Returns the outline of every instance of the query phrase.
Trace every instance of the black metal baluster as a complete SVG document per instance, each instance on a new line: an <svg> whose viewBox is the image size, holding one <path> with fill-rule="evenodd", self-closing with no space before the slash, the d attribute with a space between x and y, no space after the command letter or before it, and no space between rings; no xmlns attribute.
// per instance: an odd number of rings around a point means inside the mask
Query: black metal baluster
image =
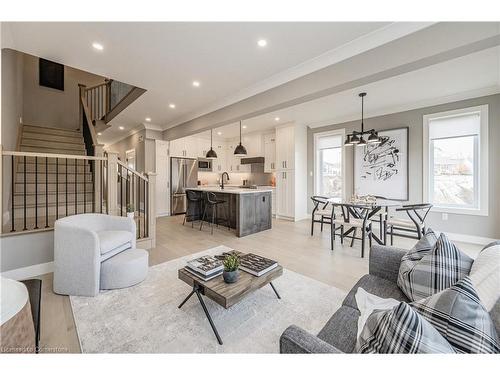
<svg viewBox="0 0 500 375"><path fill-rule="evenodd" d="M12 196L11 203L11 212L12 216L11 219L11 232L15 232L15 222L14 224L15 218L15 211L14 207L15 193L15 172L14 167L15 163L14 160L15 156L11 154L11 192ZM25 163L24 168L26 168L26 164Z"/></svg>
<svg viewBox="0 0 500 375"><path fill-rule="evenodd" d="M74 164L75 162L74 169L75 174L74 181L74 206L75 210L74 214L77 214L77 160L75 157Z"/></svg>
<svg viewBox="0 0 500 375"><path fill-rule="evenodd" d="M27 230L26 219L26 209L27 211L26 204L26 164L26 156L24 156L24 165L25 167L23 172L24 180L23 178L24 196L24 205L23 203L24 209L24 217L23 222L24 220L24 226L23 230Z"/></svg>
<svg viewBox="0 0 500 375"><path fill-rule="evenodd" d="M66 212L66 216L68 216L68 177L68 160L66 157L65 162L65 202L66 208L65 206Z"/></svg>
<svg viewBox="0 0 500 375"><path fill-rule="evenodd" d="M127 177L126 182L126 212L128 212L128 206L130 202L129 197L129 187L130 179L129 181L130 172L128 168L126 168Z"/></svg>
<svg viewBox="0 0 500 375"><path fill-rule="evenodd" d="M58 190L59 192L58 185L58 158L55 159L56 165L56 199L56 220L58 220Z"/></svg>
<svg viewBox="0 0 500 375"><path fill-rule="evenodd" d="M96 165L96 160L90 161L91 165L93 161L92 176L92 212L95 213L96 211L95 193L96 187L95 179L96 175L95 171Z"/></svg>
<svg viewBox="0 0 500 375"><path fill-rule="evenodd" d="M83 188L84 196L83 200L84 206L84 213L86 213L86 163L85 159L82 159L83 163Z"/></svg>
<svg viewBox="0 0 500 375"><path fill-rule="evenodd" d="M109 187L109 182L107 172L109 167L107 158L105 161L106 174L105 172L106 183L105 181L106 191L106 214L109 214L109 197L108 193Z"/></svg>
<svg viewBox="0 0 500 375"><path fill-rule="evenodd" d="M45 208L45 228L47 228L49 227L48 222L48 157L45 157L45 201L46 199Z"/></svg>
<svg viewBox="0 0 500 375"><path fill-rule="evenodd" d="M38 184L38 157L35 156L35 225L34 229L38 229L38 190L37 192ZM26 168L26 163L24 166L25 170Z"/></svg>
<svg viewBox="0 0 500 375"><path fill-rule="evenodd" d="M144 210L144 216L143 214L144 220L143 226L144 230L144 237L148 236L147 235L146 230L146 217L147 213L146 208L147 208L146 197L146 181L144 178L143 183L143 188L144 206L143 204Z"/></svg>
<svg viewBox="0 0 500 375"><path fill-rule="evenodd" d="M141 221L140 204L140 184L141 186L139 176L137 177L138 179L138 238L141 238Z"/></svg>
<svg viewBox="0 0 500 375"><path fill-rule="evenodd" d="M123 165L119 164L119 169L120 187L120 216L123 216L123 181L122 170L122 166Z"/></svg>
<svg viewBox="0 0 500 375"><path fill-rule="evenodd" d="M150 214L149 209L149 181L145 182L145 196L146 194L145 203L145 207L146 205L145 212L145 227L146 225L145 236L148 237L149 237L149 221L148 219Z"/></svg>
<svg viewBox="0 0 500 375"><path fill-rule="evenodd" d="M101 199L101 205L100 203L101 209L101 215L102 213L102 207L103 191L102 191L104 188L104 162L103 164L102 160L99 160L99 165L101 166L100 171L101 169L101 189L100 193Z"/></svg>

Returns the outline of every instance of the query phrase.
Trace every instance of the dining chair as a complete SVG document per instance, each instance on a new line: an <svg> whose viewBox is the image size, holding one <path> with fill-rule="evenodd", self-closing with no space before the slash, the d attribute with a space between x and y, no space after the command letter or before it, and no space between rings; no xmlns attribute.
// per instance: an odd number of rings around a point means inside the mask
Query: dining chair
<svg viewBox="0 0 500 375"><path fill-rule="evenodd" d="M344 244L344 238L350 238L351 242L350 246L353 247L355 238L361 240L361 257L364 258L365 248L365 240L367 236L369 240L369 245L371 248L372 242L372 223L369 219L369 215L372 207L365 205L360 205L344 203L340 203L335 205L340 207L343 215L339 218L334 218L332 222L332 237L331 248L333 251L333 245L335 238L335 233L338 225L340 229L340 234L341 244ZM356 237L358 229L361 231L361 237Z"/></svg>
<svg viewBox="0 0 500 375"><path fill-rule="evenodd" d="M395 209L396 212L406 212L409 219L402 218L393 216L387 219L386 226L386 235L390 234L390 242L393 246L393 237L396 236L417 239L421 239L423 234L425 233L425 220L433 205L429 203L425 203L421 204L402 205L404 206Z"/></svg>
<svg viewBox="0 0 500 375"><path fill-rule="evenodd" d="M324 224L328 225L332 225L332 219L334 214L333 209L329 202L327 197L321 196L312 196L311 199L313 201L314 207L312 212L311 223L311 237L314 233L314 223L321 223L321 231L323 231Z"/></svg>

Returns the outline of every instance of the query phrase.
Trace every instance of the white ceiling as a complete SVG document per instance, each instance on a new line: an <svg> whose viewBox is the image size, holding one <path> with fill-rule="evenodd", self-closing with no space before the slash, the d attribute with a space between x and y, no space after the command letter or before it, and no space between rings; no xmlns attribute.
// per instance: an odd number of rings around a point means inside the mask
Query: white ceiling
<svg viewBox="0 0 500 375"><path fill-rule="evenodd" d="M88 23L77 22L73 23L40 22L28 23L7 23L11 47L23 52L53 60L74 67L147 89L146 93L142 96L112 122L114 126L103 134L103 141L107 142L140 124L146 117L150 117L153 123L164 128L187 116L280 73L354 41L377 32L382 32L393 24L380 22L278 23L192 23L126 23L122 22ZM100 42L104 47L104 51L97 51L91 47L93 42ZM261 38L267 39L268 45L264 48L257 47L257 41ZM198 88L192 87L192 80L198 80L202 85ZM175 103L176 109L169 109L169 103ZM117 125L122 125L126 129L120 132Z"/></svg>
<svg viewBox="0 0 500 375"><path fill-rule="evenodd" d="M365 99L365 117L371 117L459 100L500 92L500 47L496 47L462 57L371 84L325 97L247 120L242 123L247 127L241 133L270 130L278 124L294 121L312 127L316 127L360 119L360 100L357 93L364 91L368 93ZM219 130L224 138L233 138L239 135L239 124L232 124L214 130L214 136ZM279 117L280 121L276 122L274 117Z"/></svg>

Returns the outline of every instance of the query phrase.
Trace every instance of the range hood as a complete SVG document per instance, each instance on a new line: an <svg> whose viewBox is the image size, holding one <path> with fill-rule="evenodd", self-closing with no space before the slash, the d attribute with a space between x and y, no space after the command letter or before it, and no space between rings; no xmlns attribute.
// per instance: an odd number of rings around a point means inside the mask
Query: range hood
<svg viewBox="0 0 500 375"><path fill-rule="evenodd" d="M241 158L241 164L264 164L264 157L248 157L246 158Z"/></svg>

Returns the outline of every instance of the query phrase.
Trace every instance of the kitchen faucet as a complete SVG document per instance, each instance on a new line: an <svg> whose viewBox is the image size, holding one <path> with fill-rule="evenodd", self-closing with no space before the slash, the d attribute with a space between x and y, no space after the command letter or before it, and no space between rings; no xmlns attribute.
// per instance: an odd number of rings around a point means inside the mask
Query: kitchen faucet
<svg viewBox="0 0 500 375"><path fill-rule="evenodd" d="M227 182L228 181L230 180L229 175L227 172L223 172L221 176L221 189L224 189L224 177L226 174L227 178Z"/></svg>

